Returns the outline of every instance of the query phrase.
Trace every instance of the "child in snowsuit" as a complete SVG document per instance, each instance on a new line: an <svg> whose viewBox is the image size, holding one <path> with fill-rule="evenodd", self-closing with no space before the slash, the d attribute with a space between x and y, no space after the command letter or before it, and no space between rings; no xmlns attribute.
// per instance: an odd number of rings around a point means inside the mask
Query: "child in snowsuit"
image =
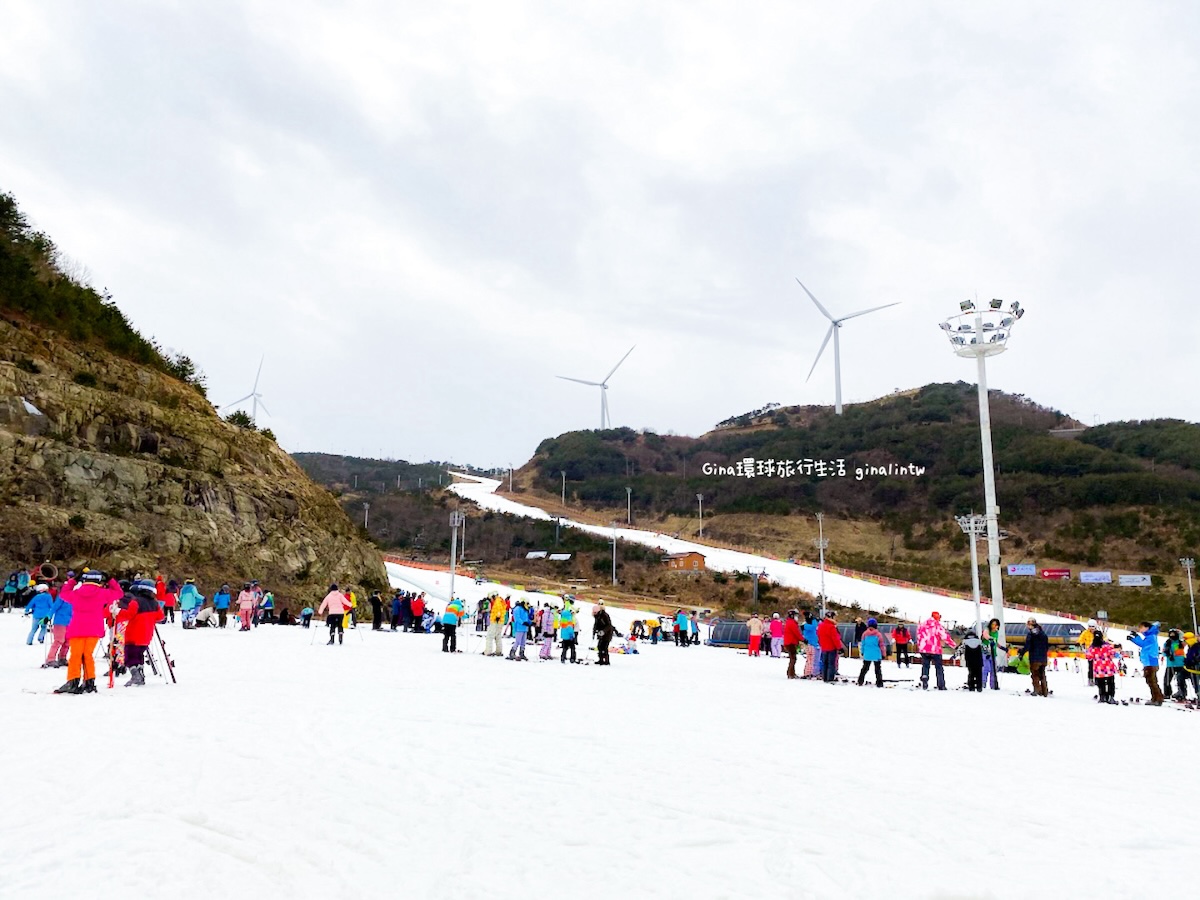
<svg viewBox="0 0 1200 900"><path fill-rule="evenodd" d="M143 669L146 651L150 644L156 624L163 618L155 593L153 584L147 581L139 581L130 586L129 595L120 601L120 610L115 617L115 623L125 622L125 662L131 676L124 686L145 686Z"/></svg>
<svg viewBox="0 0 1200 900"><path fill-rule="evenodd" d="M36 634L39 643L44 643L45 636L52 617L52 609L54 600L46 584L38 584L34 589L32 596L26 605L24 615L32 617L33 623L27 639L27 646L32 644Z"/></svg>
<svg viewBox="0 0 1200 900"><path fill-rule="evenodd" d="M883 688L883 682L881 668L881 661L888 654L887 639L877 628L877 619L869 618L866 623L866 630L862 633L859 643L862 666L857 681L858 686L862 686L869 669L873 665L876 687Z"/></svg>
<svg viewBox="0 0 1200 900"><path fill-rule="evenodd" d="M970 629L964 638L961 647L965 665L968 671L967 690L972 691L982 692L983 686L984 650L982 641L976 634L974 629Z"/></svg>
<svg viewBox="0 0 1200 900"><path fill-rule="evenodd" d="M1098 628L1093 634L1092 646L1087 649L1086 655L1091 664L1094 682L1098 690L1098 703L1115 704L1115 678L1118 668L1114 647L1106 641Z"/></svg>

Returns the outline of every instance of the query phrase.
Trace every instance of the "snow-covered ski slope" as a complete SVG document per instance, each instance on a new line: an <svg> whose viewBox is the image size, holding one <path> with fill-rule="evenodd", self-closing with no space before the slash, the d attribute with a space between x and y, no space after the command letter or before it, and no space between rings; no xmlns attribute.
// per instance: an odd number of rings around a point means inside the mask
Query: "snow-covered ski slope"
<svg viewBox="0 0 1200 900"><path fill-rule="evenodd" d="M0 895L7 900L117 896L179 900L295 898L435 898L439 900L570 898L1020 898L1143 897L1162 868L1164 849L1183 862L1200 848L1187 797L1164 802L1159 780L1175 771L1157 759L1187 758L1200 712L1136 707L1097 707L1080 674L1050 674L1051 699L1026 697L1027 678L1006 675L1001 693L930 692L786 681L784 661L703 647L648 646L605 667L442 654L439 636L355 630L330 648L323 628L263 626L251 631L162 628L178 664L177 687L148 676L149 686L77 696L53 696L63 671L38 669L46 646L24 644L29 619L0 613L0 707L9 773L0 792ZM1140 678L1119 679L1118 698L1146 695ZM918 672L888 663L884 677L910 679ZM947 675L952 689L964 682L957 668Z"/></svg>
<svg viewBox="0 0 1200 900"><path fill-rule="evenodd" d="M912 589L870 583L838 574L825 572L825 593L834 602L848 607L856 603L864 610L882 612L893 610L897 616L920 622L936 609L950 623L974 624L975 615L973 602ZM756 570L765 570L767 576L781 585L798 588L818 595L822 578L819 569L738 551L717 548L643 530L617 527L617 539L661 548L668 553L695 551L705 555L707 568L726 572ZM544 510L520 504L495 494L500 481L455 472L461 480L449 488L461 497L487 509L531 518L552 519ZM564 519L562 524L610 539L614 529ZM1064 622L1069 620L1049 614L1008 611L1005 619L1023 621L1030 616L1044 622ZM981 611L985 620L991 616L990 604L985 603Z"/></svg>

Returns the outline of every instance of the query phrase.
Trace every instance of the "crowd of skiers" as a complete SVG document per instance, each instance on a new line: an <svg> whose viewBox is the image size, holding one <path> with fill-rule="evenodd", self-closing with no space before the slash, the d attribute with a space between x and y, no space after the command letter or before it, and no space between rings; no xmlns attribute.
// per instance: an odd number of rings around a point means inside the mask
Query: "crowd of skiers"
<svg viewBox="0 0 1200 900"><path fill-rule="evenodd" d="M522 599L515 602L498 594L492 594L478 601L472 615L468 614L462 601L456 598L448 604L437 625L443 635L442 650L448 653L458 652L458 634L464 620L473 619L476 633L484 634L483 654L487 656L504 658L504 638L512 639L506 658L513 661L528 661L526 650L530 643L540 646L538 657L541 661L552 660L555 640L560 644L560 662L576 664L581 661L577 652L580 627L575 597L565 594L560 607L548 602L534 606ZM592 637L596 639L597 665L611 665L610 644L618 634L602 599L592 606ZM630 635L620 650L624 653L636 653L636 636Z"/></svg>

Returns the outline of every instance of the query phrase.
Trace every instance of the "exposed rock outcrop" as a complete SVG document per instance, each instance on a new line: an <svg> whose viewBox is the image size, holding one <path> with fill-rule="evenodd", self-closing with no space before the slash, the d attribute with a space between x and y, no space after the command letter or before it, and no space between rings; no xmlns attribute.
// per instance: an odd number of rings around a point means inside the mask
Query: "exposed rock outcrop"
<svg viewBox="0 0 1200 900"><path fill-rule="evenodd" d="M335 579L370 588L387 583L380 553L359 534L329 492L315 484L270 437L226 423L195 389L160 372L128 362L94 346L76 344L51 331L7 315L0 325L0 562L7 565L53 560L71 566L90 564L115 571L154 570L221 581L257 576L283 593L310 596Z"/></svg>

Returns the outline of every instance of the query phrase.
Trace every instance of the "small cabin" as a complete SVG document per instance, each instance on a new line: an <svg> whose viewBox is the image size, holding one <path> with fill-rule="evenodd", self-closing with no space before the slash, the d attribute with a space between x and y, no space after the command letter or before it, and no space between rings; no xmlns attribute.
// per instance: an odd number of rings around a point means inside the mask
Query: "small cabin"
<svg viewBox="0 0 1200 900"><path fill-rule="evenodd" d="M697 572L705 570L705 555L695 551L684 552L686 553L669 554L663 557L664 567L670 570L677 571Z"/></svg>

